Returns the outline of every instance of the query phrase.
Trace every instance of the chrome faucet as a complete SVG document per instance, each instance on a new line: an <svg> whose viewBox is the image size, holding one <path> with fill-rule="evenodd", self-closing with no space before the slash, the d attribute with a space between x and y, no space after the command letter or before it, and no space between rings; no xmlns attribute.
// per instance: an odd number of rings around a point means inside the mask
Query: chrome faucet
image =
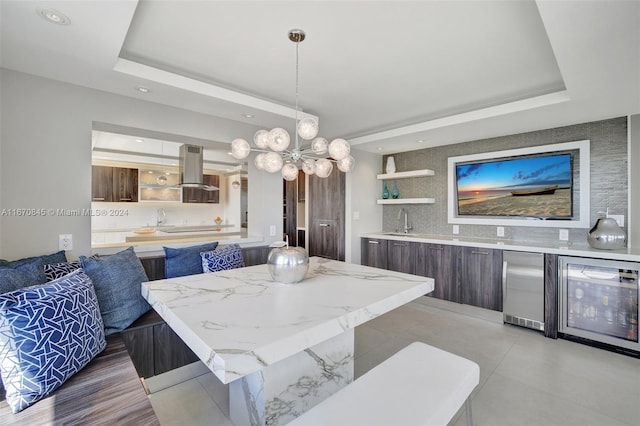
<svg viewBox="0 0 640 426"><path fill-rule="evenodd" d="M157 226L158 226L165 223L166 221L166 213L164 209L163 208L159 208L157 211L157 220L156 222Z"/></svg>
<svg viewBox="0 0 640 426"><path fill-rule="evenodd" d="M398 221L400 221L402 217L403 213L404 213L404 225L403 232L407 235L412 228L412 227L408 222L408 213L406 209L402 208L400 209L398 216Z"/></svg>

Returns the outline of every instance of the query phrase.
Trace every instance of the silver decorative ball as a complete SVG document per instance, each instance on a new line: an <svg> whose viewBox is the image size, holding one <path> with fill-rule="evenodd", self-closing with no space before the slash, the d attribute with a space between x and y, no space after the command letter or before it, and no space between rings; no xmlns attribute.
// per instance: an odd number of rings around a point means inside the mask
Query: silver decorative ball
<svg viewBox="0 0 640 426"><path fill-rule="evenodd" d="M300 282L304 279L309 267L309 257L304 249L296 247L281 247L279 248L273 248L268 255L267 263L269 272L274 281L287 284Z"/></svg>

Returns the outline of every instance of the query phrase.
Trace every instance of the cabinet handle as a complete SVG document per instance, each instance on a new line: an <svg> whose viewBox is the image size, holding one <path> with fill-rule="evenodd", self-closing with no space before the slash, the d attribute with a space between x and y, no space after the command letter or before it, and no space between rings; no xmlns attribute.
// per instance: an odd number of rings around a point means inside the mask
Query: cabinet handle
<svg viewBox="0 0 640 426"><path fill-rule="evenodd" d="M130 201L133 199L131 198L120 198L120 201Z"/></svg>
<svg viewBox="0 0 640 426"><path fill-rule="evenodd" d="M377 241L368 241L369 244L379 244L379 242Z"/></svg>
<svg viewBox="0 0 640 426"><path fill-rule="evenodd" d="M407 243L393 243L394 246L400 246L404 247L408 245Z"/></svg>
<svg viewBox="0 0 640 426"><path fill-rule="evenodd" d="M443 247L429 247L430 250L438 250L442 251L443 249Z"/></svg>
<svg viewBox="0 0 640 426"><path fill-rule="evenodd" d="M475 250L470 253L474 254L489 255L489 253L487 252L479 251L475 251Z"/></svg>
<svg viewBox="0 0 640 426"><path fill-rule="evenodd" d="M93 201L103 201L106 199L103 197L95 197L94 196Z"/></svg>
<svg viewBox="0 0 640 426"><path fill-rule="evenodd" d="M322 227L328 227L331 226L327 223L320 223L319 226Z"/></svg>
<svg viewBox="0 0 640 426"><path fill-rule="evenodd" d="M188 202L197 202L197 200L195 199L188 199Z"/></svg>

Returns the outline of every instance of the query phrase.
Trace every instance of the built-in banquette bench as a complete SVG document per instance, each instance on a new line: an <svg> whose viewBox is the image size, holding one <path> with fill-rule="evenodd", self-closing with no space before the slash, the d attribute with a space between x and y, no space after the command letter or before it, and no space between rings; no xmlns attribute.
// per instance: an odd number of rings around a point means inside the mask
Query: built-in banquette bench
<svg viewBox="0 0 640 426"><path fill-rule="evenodd" d="M12 413L9 405L4 402L4 389L0 395L0 425L19 425L119 424L155 425L159 423L140 379L154 376L199 360L153 309L142 316L122 332L106 336L107 346L102 352L49 396L16 414ZM165 256L140 258L149 280L165 279ZM249 266L266 263L269 246L242 248L245 265Z"/></svg>

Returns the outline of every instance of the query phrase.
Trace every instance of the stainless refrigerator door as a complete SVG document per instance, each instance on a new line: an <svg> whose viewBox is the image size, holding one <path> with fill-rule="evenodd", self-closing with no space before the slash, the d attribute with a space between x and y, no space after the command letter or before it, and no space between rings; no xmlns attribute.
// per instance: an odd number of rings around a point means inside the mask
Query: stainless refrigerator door
<svg viewBox="0 0 640 426"><path fill-rule="evenodd" d="M544 255L540 253L505 251L503 255L503 314L504 322L544 331Z"/></svg>

